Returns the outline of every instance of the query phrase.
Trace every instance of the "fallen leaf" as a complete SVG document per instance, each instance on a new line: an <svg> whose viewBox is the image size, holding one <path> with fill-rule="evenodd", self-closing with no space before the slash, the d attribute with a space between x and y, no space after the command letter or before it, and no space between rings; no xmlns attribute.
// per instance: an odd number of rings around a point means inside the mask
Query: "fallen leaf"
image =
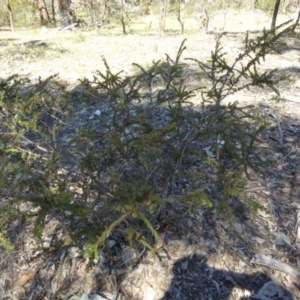
<svg viewBox="0 0 300 300"><path fill-rule="evenodd" d="M96 110L94 113L94 115L99 117L100 115L101 117L101 111L100 110Z"/></svg>
<svg viewBox="0 0 300 300"><path fill-rule="evenodd" d="M277 167L278 170L282 170L285 166L289 166L288 165L287 163L282 163L284 164L278 164Z"/></svg>
<svg viewBox="0 0 300 300"><path fill-rule="evenodd" d="M238 233L242 233L243 232L243 228L241 224L237 222L236 222L235 226L236 230Z"/></svg>
<svg viewBox="0 0 300 300"><path fill-rule="evenodd" d="M281 287L274 282L272 281L268 281L270 282L265 283L263 287L259 290L258 295L266 297L273 298L277 296L279 296L279 297L284 295L284 293Z"/></svg>
<svg viewBox="0 0 300 300"><path fill-rule="evenodd" d="M281 190L284 194L288 195L286 194L290 194L291 190L291 187L286 187Z"/></svg>
<svg viewBox="0 0 300 300"><path fill-rule="evenodd" d="M281 233L282 237L282 238L286 244L289 244L287 245L291 246L291 242L289 236L288 236L283 233Z"/></svg>
<svg viewBox="0 0 300 300"><path fill-rule="evenodd" d="M295 142L295 139L290 137L286 137L285 140L287 142Z"/></svg>
<svg viewBox="0 0 300 300"><path fill-rule="evenodd" d="M296 238L299 239L300 239L300 210L297 211L296 221L295 230L296 234Z"/></svg>
<svg viewBox="0 0 300 300"><path fill-rule="evenodd" d="M254 240L258 243L261 244L265 242L265 240L261 238L257 237L252 237L252 240Z"/></svg>
<svg viewBox="0 0 300 300"><path fill-rule="evenodd" d="M300 257L298 255L297 257L296 261L297 259L297 265L299 269L300 266ZM299 249L299 248L298 247L298 249Z"/></svg>
<svg viewBox="0 0 300 300"><path fill-rule="evenodd" d="M260 143L260 145L259 143L260 147L265 148L269 148L269 144L267 143Z"/></svg>
<svg viewBox="0 0 300 300"><path fill-rule="evenodd" d="M248 290L245 290L244 292L244 296L248 298L253 294Z"/></svg>
<svg viewBox="0 0 300 300"><path fill-rule="evenodd" d="M215 156L211 150L210 151L210 146L208 147L203 148L203 149L208 157L213 158L215 158Z"/></svg>
<svg viewBox="0 0 300 300"><path fill-rule="evenodd" d="M34 278L37 272L36 271L32 271L30 272L29 272L23 275L17 280L13 283L14 288L16 286L22 286L30 280Z"/></svg>
<svg viewBox="0 0 300 300"><path fill-rule="evenodd" d="M282 245L287 244L291 246L291 242L289 237L283 233L284 232L279 231L276 238L275 243L277 245Z"/></svg>
<svg viewBox="0 0 300 300"><path fill-rule="evenodd" d="M290 275L288 275L284 278L286 279L282 282L284 283L286 287L291 288L294 286L293 280L292 280Z"/></svg>
<svg viewBox="0 0 300 300"><path fill-rule="evenodd" d="M155 290L154 292L153 288L147 288L145 292L145 294L143 298L143 300L154 300L156 295Z"/></svg>
<svg viewBox="0 0 300 300"><path fill-rule="evenodd" d="M261 210L259 209L257 213L262 217L265 218L269 218L270 217L270 213L269 213L266 211L265 210Z"/></svg>

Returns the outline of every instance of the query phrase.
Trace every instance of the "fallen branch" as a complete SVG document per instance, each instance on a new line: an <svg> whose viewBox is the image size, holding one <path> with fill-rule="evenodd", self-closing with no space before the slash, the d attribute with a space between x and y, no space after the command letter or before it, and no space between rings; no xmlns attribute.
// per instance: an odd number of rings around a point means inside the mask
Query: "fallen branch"
<svg viewBox="0 0 300 300"><path fill-rule="evenodd" d="M281 127L281 123L278 119L277 124L277 125L279 133L279 143L281 147L284 147L283 136L283 131Z"/></svg>
<svg viewBox="0 0 300 300"><path fill-rule="evenodd" d="M277 126L279 134L279 138L278 141L280 145L283 149L284 146L284 144L283 137L284 133L281 126L281 122L274 113L271 112L270 114L277 122Z"/></svg>
<svg viewBox="0 0 300 300"><path fill-rule="evenodd" d="M268 257L263 255L255 254L257 255L254 255L250 262L251 263L257 264L269 267L270 268L278 270L284 273L289 274L295 277L299 280L300 278L300 271L297 270L286 264L274 259Z"/></svg>
<svg viewBox="0 0 300 300"><path fill-rule="evenodd" d="M70 30L75 29L73 28L78 26L78 23L74 23L72 24L67 26L59 30L62 31Z"/></svg>
<svg viewBox="0 0 300 300"><path fill-rule="evenodd" d="M300 98L295 96L289 95L287 95L283 93L281 93L279 97L279 100L280 99L293 102L300 103ZM272 93L272 97L278 97L275 93Z"/></svg>

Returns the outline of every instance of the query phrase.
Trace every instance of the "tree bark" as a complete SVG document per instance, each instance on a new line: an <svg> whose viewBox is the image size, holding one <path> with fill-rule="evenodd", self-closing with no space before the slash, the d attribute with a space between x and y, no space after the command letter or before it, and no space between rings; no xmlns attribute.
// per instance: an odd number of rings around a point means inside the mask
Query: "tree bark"
<svg viewBox="0 0 300 300"><path fill-rule="evenodd" d="M51 4L52 18L54 25L56 25L55 11L55 7L54 4L55 6L54 0L51 0Z"/></svg>
<svg viewBox="0 0 300 300"><path fill-rule="evenodd" d="M15 30L13 18L13 15L9 0L6 0L5 5L5 6L7 9L9 14L9 18L11 30L12 31L14 32Z"/></svg>
<svg viewBox="0 0 300 300"><path fill-rule="evenodd" d="M296 13L295 16L295 23L294 21L295 28L296 28L300 20L300 6L299 4L299 8L298 8Z"/></svg>
<svg viewBox="0 0 300 300"><path fill-rule="evenodd" d="M286 13L289 5L290 5L290 0L285 0L283 3L283 13Z"/></svg>
<svg viewBox="0 0 300 300"><path fill-rule="evenodd" d="M37 0L37 5L40 15L41 25L44 26L48 26L52 23L47 9L46 4L44 0Z"/></svg>
<svg viewBox="0 0 300 300"><path fill-rule="evenodd" d="M103 10L102 14L101 21L100 20L101 25L105 24L106 19L109 12L109 0L104 0L103 6Z"/></svg>
<svg viewBox="0 0 300 300"><path fill-rule="evenodd" d="M121 0L121 20L123 32L124 36L125 35L127 34L126 29L126 27L124 17L124 0Z"/></svg>
<svg viewBox="0 0 300 300"><path fill-rule="evenodd" d="M165 33L165 24L166 20L167 8L168 0L161 0L160 15L159 28L160 34L162 37Z"/></svg>
<svg viewBox="0 0 300 300"><path fill-rule="evenodd" d="M181 28L181 34L185 33L184 32L184 24L181 18L181 0L177 0L178 7L177 10L177 19L180 24Z"/></svg>
<svg viewBox="0 0 300 300"><path fill-rule="evenodd" d="M203 9L205 17L202 22L203 22L203 26L204 26L207 33L208 29L208 28L210 20L210 15L208 9L204 8L204 11Z"/></svg>
<svg viewBox="0 0 300 300"><path fill-rule="evenodd" d="M227 1L225 1L223 0L222 2L223 18L223 31L225 31L226 25L226 19L227 21L226 16L227 18L228 5Z"/></svg>
<svg viewBox="0 0 300 300"><path fill-rule="evenodd" d="M71 1L69 0L59 0L59 5L60 17L61 27L64 28L71 24L69 17L69 13L71 10L70 5L71 7Z"/></svg>
<svg viewBox="0 0 300 300"><path fill-rule="evenodd" d="M281 1L280 0L276 0L276 1L273 14L271 26L271 30L275 30L276 25L276 21L279 9L280 3Z"/></svg>

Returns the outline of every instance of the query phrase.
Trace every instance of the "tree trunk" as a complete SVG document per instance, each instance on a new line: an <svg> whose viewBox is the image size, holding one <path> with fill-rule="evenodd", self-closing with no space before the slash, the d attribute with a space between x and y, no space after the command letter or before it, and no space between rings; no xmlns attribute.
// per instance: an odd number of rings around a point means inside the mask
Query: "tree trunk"
<svg viewBox="0 0 300 300"><path fill-rule="evenodd" d="M299 8L298 8L296 13L295 16L295 20L294 25L295 23L295 28L296 28L300 20L300 5Z"/></svg>
<svg viewBox="0 0 300 300"><path fill-rule="evenodd" d="M203 22L203 25L207 33L208 29L210 20L210 15L208 9L204 8L204 14L205 16L202 22Z"/></svg>
<svg viewBox="0 0 300 300"><path fill-rule="evenodd" d="M52 23L47 9L46 4L44 0L37 0L37 6L39 11L41 23L42 26L48 26Z"/></svg>
<svg viewBox="0 0 300 300"><path fill-rule="evenodd" d="M280 4L280 0L276 0L276 1L273 14L271 26L271 30L275 30L276 25L276 21L279 9Z"/></svg>
<svg viewBox="0 0 300 300"><path fill-rule="evenodd" d="M104 0L103 10L101 19L100 23L101 25L105 24L106 19L108 14L109 6L109 0Z"/></svg>
<svg viewBox="0 0 300 300"><path fill-rule="evenodd" d="M165 32L165 26L166 18L167 8L168 0L161 0L160 16L159 27L160 35L163 36Z"/></svg>
<svg viewBox="0 0 300 300"><path fill-rule="evenodd" d="M290 0L285 0L283 3L283 13L286 13L289 5L290 5Z"/></svg>
<svg viewBox="0 0 300 300"><path fill-rule="evenodd" d="M124 17L124 0L121 0L121 20L123 32L124 36L125 35L127 34L126 29L126 27Z"/></svg>
<svg viewBox="0 0 300 300"><path fill-rule="evenodd" d="M7 9L9 14L9 18L11 30L12 31L14 32L15 31L14 26L13 16L12 11L9 0L6 0L5 5L5 6Z"/></svg>
<svg viewBox="0 0 300 300"><path fill-rule="evenodd" d="M52 15L52 19L55 26L56 24L55 11L54 0L51 0L51 5Z"/></svg>
<svg viewBox="0 0 300 300"><path fill-rule="evenodd" d="M165 28L166 19L168 7L168 0L165 0L164 3L165 8L164 11L163 24L164 30Z"/></svg>
<svg viewBox="0 0 300 300"><path fill-rule="evenodd" d="M181 0L177 0L178 4L177 15L177 20L179 21L181 28L181 34L185 33L184 32L184 24L182 20L181 19Z"/></svg>
<svg viewBox="0 0 300 300"><path fill-rule="evenodd" d="M223 31L225 31L226 25L226 21L228 8L228 4L226 0L225 2L224 0L222 2L223 18Z"/></svg>
<svg viewBox="0 0 300 300"><path fill-rule="evenodd" d="M71 7L71 1L69 0L59 0L59 4L60 18L61 26L62 28L66 27L71 24L69 17L69 13L71 10L70 5Z"/></svg>

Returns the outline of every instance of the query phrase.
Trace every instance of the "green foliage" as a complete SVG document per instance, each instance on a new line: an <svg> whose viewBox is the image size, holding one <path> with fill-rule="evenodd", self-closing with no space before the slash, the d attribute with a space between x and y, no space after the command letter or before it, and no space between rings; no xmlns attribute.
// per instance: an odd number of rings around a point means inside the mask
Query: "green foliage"
<svg viewBox="0 0 300 300"><path fill-rule="evenodd" d="M12 10L14 21L16 26L19 27L37 24L39 23L39 18L37 6L35 1L19 0L9 0L10 5ZM0 25L3 26L9 26L9 22L8 13L7 9L5 5L1 5L0 8Z"/></svg>
<svg viewBox="0 0 300 300"><path fill-rule="evenodd" d="M271 0L259 0L257 3L257 8L265 10L274 10L274 7L275 1Z"/></svg>
<svg viewBox="0 0 300 300"><path fill-rule="evenodd" d="M16 76L0 81L0 106L1 110L0 127L1 140L0 147L0 198L4 199L0 217L1 223L7 225L15 209L21 217L29 215L35 223L34 232L39 239L48 220L57 216L68 230L73 243L85 249L85 258L98 259L100 248L108 248L107 241L114 234L126 239L130 245L140 244L155 253L163 244L156 228L160 225L157 217L159 209L172 197L188 204L190 213L197 207L216 208L216 215L224 213L231 219L235 210L231 203L236 199L243 202L248 209L256 210L260 205L246 196L245 185L252 171L261 171L253 157L256 139L268 124L252 113L251 106L242 107L236 103L223 103L227 96L252 87L268 87L276 91L276 83L283 78L274 77L275 71L259 72L257 66L268 53L276 50L274 45L291 27L276 34L265 32L255 41L246 36L244 50L231 64L222 49L220 36L208 62L203 62L196 59L188 59L199 66L202 80L196 89L188 88L185 76L188 65L180 60L186 46L183 42L174 60L166 54L166 60L155 62L147 69L137 64L137 75L130 77L123 77L121 72L114 74L105 60L106 71L96 73L92 81L85 79L80 83L84 88L79 103L71 94L59 89L54 77L41 82L30 90L21 90L21 84ZM79 114L80 122L72 112L81 107L88 107L89 100L97 101L101 115L91 117ZM10 248L8 240L3 237L9 226L1 230L0 241L3 246ZM193 105L192 99L199 97L199 106ZM67 245L71 240L67 238L58 245ZM91 121L82 122L85 117ZM188 181L187 187L181 187Z"/></svg>

